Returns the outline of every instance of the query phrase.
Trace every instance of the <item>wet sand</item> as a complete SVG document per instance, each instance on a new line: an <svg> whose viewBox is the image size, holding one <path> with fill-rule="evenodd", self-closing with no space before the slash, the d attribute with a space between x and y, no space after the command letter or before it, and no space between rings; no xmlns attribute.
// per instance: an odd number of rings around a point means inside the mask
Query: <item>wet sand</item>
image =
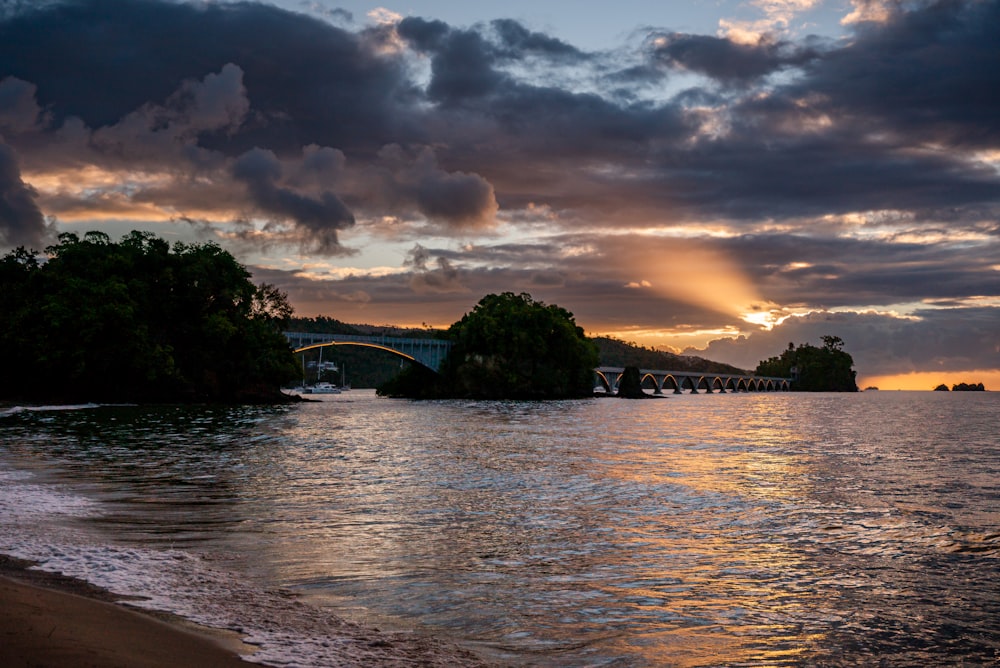
<svg viewBox="0 0 1000 668"><path fill-rule="evenodd" d="M235 645L239 640L216 639L123 607L118 605L22 583L0 576L0 664L8 668L45 666L73 668L93 667L154 668L171 666L210 667L246 667L254 664L242 661L236 652L226 648L225 644Z"/></svg>
<svg viewBox="0 0 1000 668"><path fill-rule="evenodd" d="M239 656L252 654L255 647L243 643L235 633L203 628L171 615L134 610L114 601L120 598L82 581L55 574L29 569L30 563L0 554L0 666L7 668L176 668L243 667L263 665L242 660ZM386 634L386 642L371 643L369 652L358 652L339 665L392 666L483 666L480 660L458 647L446 647L434 642L401 642L393 649L393 634Z"/></svg>

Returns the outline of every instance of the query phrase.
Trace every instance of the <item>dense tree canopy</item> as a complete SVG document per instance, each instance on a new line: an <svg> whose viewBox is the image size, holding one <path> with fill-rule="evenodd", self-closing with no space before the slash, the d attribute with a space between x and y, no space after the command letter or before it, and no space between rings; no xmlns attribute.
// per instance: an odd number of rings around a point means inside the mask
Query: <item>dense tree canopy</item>
<svg viewBox="0 0 1000 668"><path fill-rule="evenodd" d="M793 378L791 389L801 391L823 391L854 392L858 390L855 379L857 373L853 369L853 358L842 349L844 342L839 336L822 336L824 344L822 348L806 344L800 344L797 348L791 342L788 348L779 356L770 358L759 363L754 373L757 375Z"/></svg>
<svg viewBox="0 0 1000 668"><path fill-rule="evenodd" d="M169 244L151 234L134 231L115 244L105 233L61 234L57 244L46 249L46 259L39 261L33 253L21 248L0 259L0 339L7 367L0 381L0 397L45 400L245 400L272 397L281 383L296 376L297 367L281 331L292 311L284 295L270 285L254 286L247 271L230 254L213 244Z"/></svg>
<svg viewBox="0 0 1000 668"><path fill-rule="evenodd" d="M563 308L534 301L529 295L506 292L484 296L473 310L451 326L448 333L455 343L439 378L417 369L380 389L382 393L397 396L449 396L481 398L546 399L591 396L593 391L593 369L598 363L597 349L576 324L572 314Z"/></svg>

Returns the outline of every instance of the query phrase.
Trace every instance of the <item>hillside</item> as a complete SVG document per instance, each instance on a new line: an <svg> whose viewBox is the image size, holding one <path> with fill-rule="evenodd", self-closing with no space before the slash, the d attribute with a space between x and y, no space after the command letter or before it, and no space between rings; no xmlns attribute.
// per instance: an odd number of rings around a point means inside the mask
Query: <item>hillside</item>
<svg viewBox="0 0 1000 668"><path fill-rule="evenodd" d="M686 371L707 371L721 373L746 373L746 371L729 365L693 356L686 356L650 349L607 337L597 337L590 339L598 346L601 366L637 366L641 368ZM324 350L324 359L347 367L346 379L354 388L375 387L398 374L401 368L399 359L375 350L350 346L342 346ZM369 334L416 338L446 338L446 330L401 328L387 325L349 324L327 317L311 318L292 318L288 326L288 330L353 334Z"/></svg>
<svg viewBox="0 0 1000 668"><path fill-rule="evenodd" d="M640 368L683 371L702 371L720 373L745 374L745 370L730 365L693 356L685 356L647 348L608 337L591 338L599 347L601 366L636 366Z"/></svg>

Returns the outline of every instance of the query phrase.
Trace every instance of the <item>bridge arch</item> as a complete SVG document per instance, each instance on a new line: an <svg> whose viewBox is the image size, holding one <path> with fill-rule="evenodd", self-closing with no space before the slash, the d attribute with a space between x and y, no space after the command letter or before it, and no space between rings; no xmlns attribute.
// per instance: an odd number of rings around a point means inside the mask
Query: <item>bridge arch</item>
<svg viewBox="0 0 1000 668"><path fill-rule="evenodd" d="M653 373L648 372L641 376L640 382L640 386L644 387L648 378L652 383L655 394L662 394L662 389L661 384Z"/></svg>
<svg viewBox="0 0 1000 668"><path fill-rule="evenodd" d="M354 335L300 332L284 332L294 352L301 352L319 347L334 345L353 345L379 349L421 365L435 372L439 371L453 344L453 341L430 338L412 338L377 335Z"/></svg>
<svg viewBox="0 0 1000 668"><path fill-rule="evenodd" d="M597 382L604 387L605 391L609 394L613 393L614 390L612 385L607 376L604 372L599 370L594 370L597 377Z"/></svg>
<svg viewBox="0 0 1000 668"><path fill-rule="evenodd" d="M350 341L332 341L328 342L312 344L292 350L293 354L303 353L312 350L333 346L355 346L372 348L385 351L397 356L401 357L414 363L426 366L412 356L390 347L373 343ZM431 369L436 372L437 370Z"/></svg>

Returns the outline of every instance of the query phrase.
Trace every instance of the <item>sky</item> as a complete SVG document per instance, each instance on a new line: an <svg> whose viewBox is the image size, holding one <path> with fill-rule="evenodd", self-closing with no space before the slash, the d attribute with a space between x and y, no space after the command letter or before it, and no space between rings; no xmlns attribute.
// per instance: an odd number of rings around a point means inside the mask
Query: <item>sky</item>
<svg viewBox="0 0 1000 668"><path fill-rule="evenodd" d="M467 3L424 0L386 1L181 2L170 0L0 0L0 253L21 246L41 250L63 232L103 231L116 239L136 228L175 241L216 243L233 253L255 277L286 292L298 316L324 315L352 323L448 327L489 293L516 292L568 309L589 335L609 335L650 347L698 355L750 369L793 344L821 345L821 335L839 336L854 359L861 387L931 389L939 383L978 382L1000 387L1000 0L693 0L682 2L624 0L605 6L546 0Z"/></svg>

